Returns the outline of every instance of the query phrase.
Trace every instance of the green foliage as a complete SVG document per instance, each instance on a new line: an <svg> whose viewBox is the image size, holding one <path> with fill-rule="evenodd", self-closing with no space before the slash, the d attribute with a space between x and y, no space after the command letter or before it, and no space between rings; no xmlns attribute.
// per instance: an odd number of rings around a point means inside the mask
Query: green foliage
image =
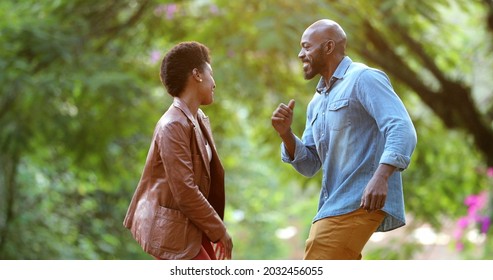
<svg viewBox="0 0 493 280"><path fill-rule="evenodd" d="M484 35L483 29L477 29L479 3L467 1L329 1L175 1L98 1L94 0L22 1L0 1L0 165L0 259L148 259L121 223L141 172L155 123L171 102L161 85L158 76L160 59L170 47L180 41L197 40L209 46L217 85L215 104L202 109L210 116L216 142L226 170L227 197L226 224L233 235L235 259L281 259L301 257L311 220L316 211L320 177L304 178L280 160L279 150L280 140L270 125L270 116L278 103L296 99L294 131L300 137L305 124L305 112L317 81L304 81L298 59L299 39L304 29L316 19L330 17L342 23L350 39L348 54L359 60L367 38L361 19L368 18L404 57L408 54L405 44L396 37L392 26L406 26L417 36L447 75L466 76L465 83L474 83L475 64L460 63L474 56L487 54L481 40L471 40L472 35ZM484 167L472 139L462 132L447 130L405 85L392 81L409 109L418 131L418 145L410 169L404 172L406 207L414 223L428 223L440 230L443 219L452 219L464 215L463 198L490 186L477 170ZM409 259L422 248L412 242L402 243L396 239L380 249L368 253L368 259ZM478 99L488 101L480 104L483 112L492 101L487 80L480 83ZM441 21L450 12L466 27L459 30ZM406 62L414 69L419 69L421 61L409 56ZM279 238L280 229L296 229L285 239Z"/></svg>
<svg viewBox="0 0 493 280"><path fill-rule="evenodd" d="M419 144L414 154L412 163L408 170L403 173L403 178L405 185L406 208L411 210L416 219L429 223L434 227L439 230L444 219L451 217L457 217L464 213L463 202L464 198L487 187L487 182L481 171L481 156L475 151L470 139L456 131L446 131L438 121L430 122L433 117L430 113L414 118L415 124L419 129Z"/></svg>
<svg viewBox="0 0 493 280"><path fill-rule="evenodd" d="M383 246L375 249L364 251L364 259L367 260L408 260L413 259L413 256L423 250L423 245L416 242L403 242L397 238L394 238L389 241Z"/></svg>

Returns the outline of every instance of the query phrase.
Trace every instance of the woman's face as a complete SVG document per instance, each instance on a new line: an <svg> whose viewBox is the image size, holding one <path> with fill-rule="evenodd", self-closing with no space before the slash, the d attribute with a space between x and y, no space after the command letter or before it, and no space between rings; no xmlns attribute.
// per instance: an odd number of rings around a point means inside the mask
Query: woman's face
<svg viewBox="0 0 493 280"><path fill-rule="evenodd" d="M210 64L208 63L207 62L203 68L201 75L202 81L203 82L199 83L198 97L201 101L201 105L208 105L213 103L214 99L215 82L213 76L213 72Z"/></svg>

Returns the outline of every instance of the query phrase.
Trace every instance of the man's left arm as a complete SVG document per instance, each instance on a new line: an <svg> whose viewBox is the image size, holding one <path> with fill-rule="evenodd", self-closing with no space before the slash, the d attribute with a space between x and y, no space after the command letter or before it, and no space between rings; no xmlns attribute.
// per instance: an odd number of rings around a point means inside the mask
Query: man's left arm
<svg viewBox="0 0 493 280"><path fill-rule="evenodd" d="M363 93L359 96L368 113L375 119L381 133L385 136L385 145L383 153L381 157L379 166L366 187L361 200L361 207L369 211L381 209L385 204L388 188L388 178L396 171L404 171L408 166L417 141L416 132L409 115L404 105L393 89L387 76L382 71L368 70L363 73L358 82L359 93Z"/></svg>

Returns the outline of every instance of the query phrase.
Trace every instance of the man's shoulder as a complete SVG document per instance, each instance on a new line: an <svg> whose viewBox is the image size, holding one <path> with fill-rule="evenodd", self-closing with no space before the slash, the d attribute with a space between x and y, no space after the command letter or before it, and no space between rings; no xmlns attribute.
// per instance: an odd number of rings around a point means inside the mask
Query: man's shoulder
<svg viewBox="0 0 493 280"><path fill-rule="evenodd" d="M375 68L369 66L363 63L355 62L353 62L348 70L346 74L354 79L359 80L363 79L364 80L371 80L375 79L379 80L384 79L388 79L386 74L382 70Z"/></svg>
<svg viewBox="0 0 493 280"><path fill-rule="evenodd" d="M370 70L377 70L373 68L372 68L365 64L360 62L353 62L350 66L347 72L349 73L347 74L360 74L365 71Z"/></svg>

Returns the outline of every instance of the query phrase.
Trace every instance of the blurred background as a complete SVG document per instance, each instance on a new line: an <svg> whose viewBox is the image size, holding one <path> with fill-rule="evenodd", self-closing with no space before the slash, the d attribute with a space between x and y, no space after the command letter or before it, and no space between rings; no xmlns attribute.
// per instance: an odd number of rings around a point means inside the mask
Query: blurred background
<svg viewBox="0 0 493 280"><path fill-rule="evenodd" d="M317 206L321 176L306 179L280 160L280 139L271 127L270 116L279 103L294 98L297 102L293 130L300 137L304 128L306 107L313 94L317 80L304 81L298 56L301 33L317 19L330 18L340 23L348 35L348 55L353 59L385 71L408 109L418 132L418 144L410 166L403 174L408 225L392 232L375 234L364 251L364 259L493 259L493 232L489 229L493 206L490 199L493 179L493 0L364 0L344 1L254 0L250 1L208 0L185 1L133 0L2 0L0 4L0 259L151 259L140 248L122 222L142 170L155 124L172 102L158 79L161 57L177 42L193 40L201 42L210 47L216 84L215 103L202 109L210 117L218 150L226 170L227 204L225 219L234 241L234 259L266 260L302 258L305 240Z"/></svg>

